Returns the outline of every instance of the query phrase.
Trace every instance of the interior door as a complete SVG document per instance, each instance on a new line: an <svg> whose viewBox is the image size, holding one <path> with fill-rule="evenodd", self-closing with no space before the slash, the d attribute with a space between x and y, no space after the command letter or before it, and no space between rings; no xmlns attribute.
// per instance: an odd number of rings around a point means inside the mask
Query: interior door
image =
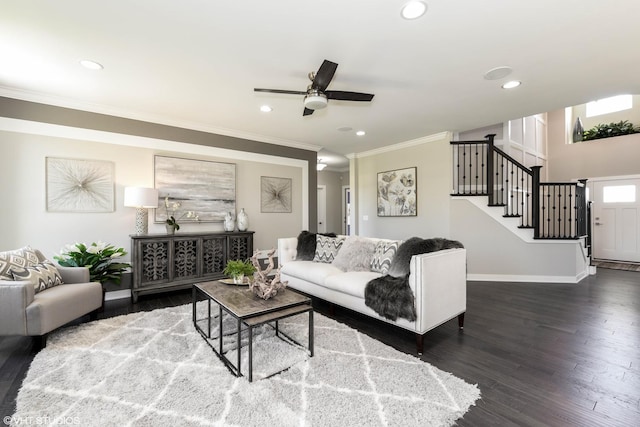
<svg viewBox="0 0 640 427"><path fill-rule="evenodd" d="M350 219L351 205L351 195L349 186L343 186L342 189L343 191L342 210L343 223L342 234L346 235L350 235L351 227Z"/></svg>
<svg viewBox="0 0 640 427"><path fill-rule="evenodd" d="M623 261L640 262L640 203L638 195L640 186L640 179L612 179L592 182L593 188L593 210L592 214L593 220L593 258Z"/></svg>
<svg viewBox="0 0 640 427"><path fill-rule="evenodd" d="M318 185L317 190L317 210L318 208L317 217L318 222L317 227L317 232L322 233L326 233L326 185Z"/></svg>

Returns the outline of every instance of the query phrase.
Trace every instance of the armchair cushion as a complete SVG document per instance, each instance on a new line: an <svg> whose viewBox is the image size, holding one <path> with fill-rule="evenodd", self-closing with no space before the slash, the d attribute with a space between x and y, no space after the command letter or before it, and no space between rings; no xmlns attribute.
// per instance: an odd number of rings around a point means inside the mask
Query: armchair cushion
<svg viewBox="0 0 640 427"><path fill-rule="evenodd" d="M49 261L44 261L33 266L26 267L22 268L18 267L14 267L10 270L13 280L28 281L34 286L35 293L39 292L57 285L63 284L62 278L56 267Z"/></svg>
<svg viewBox="0 0 640 427"><path fill-rule="evenodd" d="M14 280L10 271L13 267L24 268L35 265L40 261L36 252L29 245L22 248L14 250L0 252L0 280Z"/></svg>

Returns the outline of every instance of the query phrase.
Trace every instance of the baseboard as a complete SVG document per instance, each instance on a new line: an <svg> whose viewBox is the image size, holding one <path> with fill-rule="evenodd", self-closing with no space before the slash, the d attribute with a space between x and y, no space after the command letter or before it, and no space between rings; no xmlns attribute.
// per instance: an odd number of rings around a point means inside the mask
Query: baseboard
<svg viewBox="0 0 640 427"><path fill-rule="evenodd" d="M582 273L577 276L545 276L523 275L508 275L486 274L467 274L467 280L470 281L505 282L519 282L542 283L577 283L587 276Z"/></svg>
<svg viewBox="0 0 640 427"><path fill-rule="evenodd" d="M115 300L122 299L131 298L131 290L129 289L123 289L125 290L121 290L106 292L105 297L105 301Z"/></svg>

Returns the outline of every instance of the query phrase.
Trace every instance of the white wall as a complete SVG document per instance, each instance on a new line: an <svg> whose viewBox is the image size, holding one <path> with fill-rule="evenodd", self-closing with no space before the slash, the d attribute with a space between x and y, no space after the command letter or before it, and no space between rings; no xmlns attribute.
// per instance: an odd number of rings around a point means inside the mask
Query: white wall
<svg viewBox="0 0 640 427"><path fill-rule="evenodd" d="M237 163L237 209L244 207L249 216L250 230L256 231L253 244L256 249L269 249L276 246L278 237L295 235L308 226L303 202L306 183L306 166L300 160L276 158L272 156L238 152L230 150L120 135L100 133L85 130L69 129L76 137L50 136L59 133L53 126L49 136L33 124L34 133L28 132L0 131L0 148L3 154L0 160L0 197L3 201L0 217L2 228L0 236L0 250L17 248L27 244L40 249L50 258L66 243L104 241L129 249L130 245L129 235L134 232L135 209L122 206L124 186L153 186L153 158L155 154ZM45 194L45 160L46 156L72 158L107 160L115 163L115 211L111 213L50 213L46 211ZM260 176L272 176L293 178L293 213L260 213ZM179 232L198 231L222 231L222 223L183 224ZM165 233L164 224L153 222L153 212L150 210L149 233ZM96 142L95 139L114 140L114 143ZM116 141L124 141L135 146L121 144Z"/></svg>

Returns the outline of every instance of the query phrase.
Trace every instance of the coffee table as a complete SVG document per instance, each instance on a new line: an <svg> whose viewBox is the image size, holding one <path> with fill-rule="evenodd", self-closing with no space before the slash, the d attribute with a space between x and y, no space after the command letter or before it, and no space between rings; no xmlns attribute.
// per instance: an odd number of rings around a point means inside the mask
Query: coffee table
<svg viewBox="0 0 640 427"><path fill-rule="evenodd" d="M243 327L248 333L248 379L251 383L253 379L253 329L261 325L274 323L277 338L286 339L302 347L299 343L279 330L278 321L295 315L307 312L309 317L308 350L311 358L314 354L313 331L313 309L310 298L290 289L286 289L268 300L264 300L256 296L245 286L239 286L226 284L219 281L210 281L193 285L193 320L195 328L203 337L207 343L234 375L238 377L242 376L241 369L241 334ZM235 319L237 324L235 332L236 336L237 360L235 365L227 358L223 340L225 335L223 327L223 312L227 313ZM196 308L196 302L206 300L208 308L207 319L207 330L202 329L197 321ZM211 336L212 315L212 303L218 306L219 332L217 337ZM217 339L217 348L209 341Z"/></svg>

